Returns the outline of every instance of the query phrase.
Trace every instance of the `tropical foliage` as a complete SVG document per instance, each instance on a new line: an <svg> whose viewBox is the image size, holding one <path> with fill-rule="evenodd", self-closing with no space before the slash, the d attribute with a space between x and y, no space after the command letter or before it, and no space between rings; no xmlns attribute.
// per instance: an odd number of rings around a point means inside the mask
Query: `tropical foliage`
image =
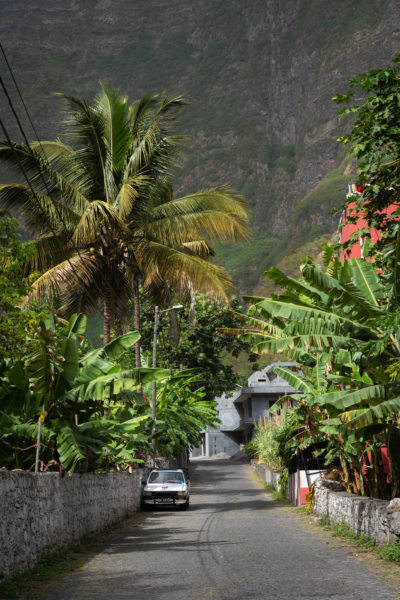
<svg viewBox="0 0 400 600"><path fill-rule="evenodd" d="M24 265L34 251L33 245L22 244L17 235L18 224L16 220L3 215L0 219L0 360L9 354L20 355L25 349L26 331L37 323L40 318L41 309L32 303L25 302L24 311L20 305L20 300L28 294L31 288L29 282L24 279L23 274Z"/></svg>
<svg viewBox="0 0 400 600"><path fill-rule="evenodd" d="M244 340L253 341L255 353L282 352L301 364L302 376L279 366L275 371L300 392L296 396L296 412L303 428L303 435L298 437L298 441L325 439L330 450L329 459L340 459L346 485L350 491L384 497L397 494L400 482L399 459L400 433L398 415L400 408L400 389L398 379L400 342L398 329L399 311L395 294L389 295L385 278L377 274L374 263L360 259L353 259L341 265L330 248L326 248L325 270L307 260L301 265L302 279L294 280L273 267L265 275L285 290L282 294L267 298L245 297L251 304L248 313L247 326L237 331ZM381 448L386 447L390 460L390 486L387 475Z"/></svg>
<svg viewBox="0 0 400 600"><path fill-rule="evenodd" d="M151 442L153 426L150 403L147 394L154 382L158 383L160 396L158 437L161 449L168 456L197 440L202 429L216 420L213 404L203 402L197 374L184 372L179 374L179 385L167 369L131 368L125 356L131 356L130 349L140 336L137 332L129 332L115 339L101 348L93 350L85 337L86 315L74 315L66 322L44 306L28 306L22 299L29 291L29 284L22 281L21 274L26 257L31 251L31 246L24 247L16 238L16 223L4 216L0 222L2 233L0 284L2 289L0 330L2 337L0 365L0 465L10 468L34 469L37 465L40 470L55 469L73 471L90 471L132 468L136 463L148 460L152 450Z"/></svg>
<svg viewBox="0 0 400 600"><path fill-rule="evenodd" d="M178 334L175 339L173 326L175 321L171 319L171 311L161 314L157 350L157 365L176 371L182 368L196 368L199 372L199 382L204 387L205 399L212 400L223 393L234 390L237 385L245 383L233 367L233 361L240 355L245 358L248 369L257 370L256 364L257 356L250 352L250 345L236 338L229 337L218 332L216 328L227 327L234 327L238 323L230 311L241 311L242 307L237 299L232 299L229 305L221 301L217 301L205 294L197 294L193 307L195 316L195 322L191 319L190 308L184 307L177 313ZM150 356L152 350L152 336L154 321L154 310L151 302L143 297L142 304L142 350Z"/></svg>
<svg viewBox="0 0 400 600"><path fill-rule="evenodd" d="M202 437L202 433L208 426L213 427L218 420L214 401L206 400L204 390L202 386L203 374L199 369L183 369L157 384L157 407L156 438L157 454L161 456L176 456L191 447L197 447Z"/></svg>
<svg viewBox="0 0 400 600"><path fill-rule="evenodd" d="M279 415L275 415L271 418L260 418L255 427L254 437L245 447L246 454L253 456L273 470L282 471L289 468L293 458L293 453L296 443L294 437L297 421L295 411L283 410Z"/></svg>
<svg viewBox="0 0 400 600"><path fill-rule="evenodd" d="M129 468L150 457L153 424L149 399L152 383L158 382L157 413L157 442L158 454L172 456L197 443L204 428L216 421L215 403L202 401L204 394L198 384L199 374L187 369L171 377L169 370L143 367L139 369L123 369L118 361L129 351L139 336L138 332L128 332L99 349L88 351L88 344L83 336L87 317L75 315L69 321L57 324L50 312L41 322L33 338L28 340L28 352L18 360L8 358L0 366L0 427L2 434L0 441L0 464L9 468L33 469L35 462L36 449L40 444L39 469L55 468L81 472Z"/></svg>
<svg viewBox="0 0 400 600"><path fill-rule="evenodd" d="M132 347L139 334L131 332L122 336L100 349L87 351L87 343L82 336L85 330L86 317L74 315L68 323L56 324L52 315L48 313L41 321L37 330L27 341L27 352L19 359L7 358L1 365L0 407L0 426L2 433L0 445L0 461L3 466L32 469L35 461L36 447L40 444L39 456L42 468L50 463L70 471L101 470L111 466L121 467L135 462L135 451L139 444L148 443L143 431L142 421L150 417L138 417L134 407L139 400L136 390L139 386L139 375L142 382L166 376L169 372L149 369L123 371L116 360ZM108 410L108 418L104 417L104 409Z"/></svg>

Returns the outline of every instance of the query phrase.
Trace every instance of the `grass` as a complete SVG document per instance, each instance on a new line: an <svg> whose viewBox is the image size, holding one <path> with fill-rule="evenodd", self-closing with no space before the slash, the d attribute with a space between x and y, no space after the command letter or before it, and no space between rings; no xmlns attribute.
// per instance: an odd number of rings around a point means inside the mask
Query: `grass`
<svg viewBox="0 0 400 600"><path fill-rule="evenodd" d="M273 501L282 505L289 506L293 504L287 499L285 495L282 491L278 490L272 485L264 481L256 471L254 471L254 475L259 482L267 493L272 496Z"/></svg>
<svg viewBox="0 0 400 600"><path fill-rule="evenodd" d="M369 550L373 555L386 561L392 562L400 564L400 539L392 543L383 545L377 545L375 541L363 534L358 534L351 529L344 521L338 522L331 522L328 516L322 516L317 522L318 526L331 533L332 537L343 539L357 546ZM295 509L293 512L305 515L309 514L304 507L300 507L300 509Z"/></svg>
<svg viewBox="0 0 400 600"><path fill-rule="evenodd" d="M50 586L69 573L80 568L93 556L100 551L108 535L123 524L121 520L117 520L113 525L97 535L84 540L78 545L66 546L54 552L48 553L42 556L34 567L22 573L16 573L9 577L0 572L0 599L7 599L12 598L20 600L42 600Z"/></svg>

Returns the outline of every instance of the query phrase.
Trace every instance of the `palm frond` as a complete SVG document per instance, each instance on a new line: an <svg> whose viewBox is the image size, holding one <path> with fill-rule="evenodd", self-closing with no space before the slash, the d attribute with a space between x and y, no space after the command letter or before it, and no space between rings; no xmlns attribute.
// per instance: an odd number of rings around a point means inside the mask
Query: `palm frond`
<svg viewBox="0 0 400 600"><path fill-rule="evenodd" d="M42 273L63 261L73 256L75 252L70 243L70 240L64 232L59 233L61 234L55 236L51 233L39 237L34 240L35 252L27 261L25 264L25 272L30 273L37 271Z"/></svg>
<svg viewBox="0 0 400 600"><path fill-rule="evenodd" d="M125 224L121 219L118 213L111 204L103 201L93 201L88 206L76 227L72 238L73 242L79 246L86 245L93 243L97 240L100 235L107 239L111 237L114 231L127 235L129 234L129 230Z"/></svg>
<svg viewBox="0 0 400 600"><path fill-rule="evenodd" d="M75 287L78 294L95 288L101 281L98 275L100 266L98 260L88 252L83 252L68 259L50 269L33 283L32 297L42 299L48 295L56 294L61 295L71 289L71 284Z"/></svg>
<svg viewBox="0 0 400 600"><path fill-rule="evenodd" d="M131 134L131 125L129 111L129 107L127 103L127 98L118 94L111 86L106 85L102 85L102 93L97 97L96 102L97 106L105 116L104 123L104 139L110 163L107 168L112 172L122 175L125 163L127 153L131 144L132 139Z"/></svg>
<svg viewBox="0 0 400 600"><path fill-rule="evenodd" d="M188 242L184 242L182 245L189 250L195 254L202 258L206 258L210 256L214 256L216 254L211 247L207 243L205 240L193 240Z"/></svg>
<svg viewBox="0 0 400 600"><path fill-rule="evenodd" d="M227 273L220 267L204 260L182 249L177 249L155 242L146 242L137 246L136 254L140 268L151 278L153 274L159 273L162 278L170 282L177 290L186 289L186 280L189 276L196 289L213 294L227 300L233 291L233 285Z"/></svg>
<svg viewBox="0 0 400 600"><path fill-rule="evenodd" d="M242 196L227 186L221 186L185 196L181 198L163 203L153 208L150 221L145 225L146 232L150 235L157 230L157 236L165 238L175 236L174 243L180 244L184 241L201 238L221 240L247 240L249 236L248 222L250 213L244 203Z"/></svg>
<svg viewBox="0 0 400 600"><path fill-rule="evenodd" d="M110 174L106 169L107 161L107 149L105 141L105 123L106 117L102 111L98 109L97 102L90 103L67 94L57 93L58 97L62 98L67 108L65 121L66 129L66 136L75 150L75 162L81 166L77 171L77 180L83 181L85 187L90 189L90 199L96 199L111 202L114 190L110 189L110 183L114 183Z"/></svg>
<svg viewBox="0 0 400 600"><path fill-rule="evenodd" d="M7 142L0 142L0 160L18 167L20 163L28 175L33 186L38 194L51 196L52 199L66 205L73 210L81 211L86 205L87 201L80 185L76 186L75 181L78 164L72 160L71 150L59 142L48 142L34 143L29 147L12 141L12 146Z"/></svg>
<svg viewBox="0 0 400 600"><path fill-rule="evenodd" d="M134 225L137 226L137 215L141 213L143 209L143 202L142 202L140 207L142 210L133 210L138 207L138 199L140 199L143 189L148 188L151 181L149 177L150 176L138 174L129 178L122 183L120 190L115 202L115 207L119 212L121 219L127 222L129 222L131 214L135 222Z"/></svg>
<svg viewBox="0 0 400 600"><path fill-rule="evenodd" d="M67 236L73 229L79 221L79 215L72 210L53 201L50 197L37 193L33 193L29 187L17 184L5 184L0 186L0 206L5 209L18 218L22 225L32 234L45 234L51 231L62 232Z"/></svg>

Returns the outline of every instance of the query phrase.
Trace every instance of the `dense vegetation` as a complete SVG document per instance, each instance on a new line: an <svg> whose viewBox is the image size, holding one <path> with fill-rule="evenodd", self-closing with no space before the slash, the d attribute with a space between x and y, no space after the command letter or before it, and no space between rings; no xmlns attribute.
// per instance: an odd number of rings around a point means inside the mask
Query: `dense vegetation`
<svg viewBox="0 0 400 600"><path fill-rule="evenodd" d="M66 105L64 138L59 140L20 144L6 139L0 145L0 160L19 168L30 178L25 185L10 183L0 185L0 205L19 218L27 230L34 236L35 251L24 267L28 274L38 270L41 276L33 283L33 291L38 299L57 295L61 305L60 312L68 317L77 310L90 314L101 309L104 317L104 343L110 341L110 328L117 325L123 330L129 318L129 300L135 297L135 329L140 330L139 282L168 303L169 297L194 290L212 291L216 295L227 299L233 287L226 272L206 259L214 254L210 242L242 239L248 238L248 212L241 196L227 186L220 186L175 199L171 183L172 170L184 138L174 133L173 124L186 101L182 96L162 97L156 94L143 97L131 105L111 87L103 86L101 92L91 101L61 94ZM140 347L136 344L136 366L140 367Z"/></svg>
<svg viewBox="0 0 400 600"><path fill-rule="evenodd" d="M20 144L7 139L0 142L0 159L21 169L27 184L7 183L0 186L2 248L0 259L1 316L0 391L1 461L3 466L42 469L53 467L75 471L131 468L134 463L146 460L155 449L171 457L198 443L202 430L216 421L213 398L222 385L234 386L235 376L219 359L215 361L213 377L209 377L210 365L199 363L193 370L193 362L181 356L179 373L144 367L145 357L140 350L140 283L152 307L156 304L169 311L176 297L188 303L193 321L196 291L202 290L227 300L233 288L228 273L208 260L214 253L210 242L247 238L248 211L240 195L227 186L212 188L175 199L171 183L172 169L183 139L171 129L185 101L182 97L146 96L131 105L111 88L104 85L93 101L62 95L67 105L65 139ZM100 310L104 322L103 347L92 350L85 336L87 316ZM14 214L35 238L24 246L15 237L16 224L4 211ZM157 430L152 413L153 393L156 388ZM134 306L134 331L128 331ZM179 331L175 331L175 346L179 341ZM218 303L207 301L217 311ZM238 352L246 346L237 343ZM134 362L130 350L135 346Z"/></svg>
<svg viewBox="0 0 400 600"><path fill-rule="evenodd" d="M21 294L29 291L27 284L21 285L20 275L25 257L24 247L15 238L16 223L2 217L3 233L0 254L0 282L2 286L1 335L8 340L2 347L0 363L0 464L9 468L33 469L37 460L40 470L54 469L83 472L130 468L150 455L153 423L151 416L150 396L153 382L158 382L158 415L156 440L159 452L170 457L197 443L201 436L201 429L215 423L216 415L213 402L205 401L198 370L186 369L173 376L166 369L126 368L122 366L139 336L138 332L129 332L116 338L103 347L93 350L85 337L86 319L85 315L73 315L67 322L45 307L33 303L29 308L23 304ZM22 308L15 308L16 300Z"/></svg>
<svg viewBox="0 0 400 600"><path fill-rule="evenodd" d="M242 307L237 299L232 299L230 304L215 301L209 296L197 293L194 305L194 320L190 314L190 307L185 307L177 313L177 322L179 329L179 335L174 340L170 313L162 313L158 339L157 360L157 365L176 371L183 368L195 368L201 372L200 381L204 388L205 398L211 400L225 392L233 391L238 384L244 384L248 377L240 377L237 367L233 368L236 359L241 356L245 362L247 371L257 370L257 355L251 352L248 344L238 339L233 339L217 331L220 327L233 327L239 323L234 317L234 311L241 311ZM150 356L152 351L152 338L154 319L154 309L151 303L148 301L143 303L142 321L143 351Z"/></svg>
<svg viewBox="0 0 400 600"><path fill-rule="evenodd" d="M328 462L335 460L340 464L343 482L348 490L354 493L382 498L392 498L400 492L400 384L399 380L400 368L400 279L399 268L400 236L397 210L389 216L382 209L398 206L399 174L398 120L400 108L400 57L396 57L392 67L363 74L352 80L349 93L335 97L337 102L349 104L341 114L355 113L357 117L350 133L339 141L351 144L351 151L358 157L360 173L358 183L366 187L363 197L354 196L347 199L347 207L358 203L358 211L367 219L368 229L378 227L382 233L378 243L364 259L338 260L336 246L324 246L324 266L315 264L309 257L301 263L301 279L290 277L274 266L265 275L284 291L269 298L244 297L251 305L248 311L247 326L239 332L243 340L253 341L255 353L280 352L298 362L301 373L278 367L274 370L298 390L295 407L290 411L292 434L282 448L272 443L279 435L278 424L267 429L261 427L252 445L261 458L266 447L270 463L274 459L282 462L285 452L307 447L316 442L324 442ZM352 102L355 87L364 91L363 100Z"/></svg>

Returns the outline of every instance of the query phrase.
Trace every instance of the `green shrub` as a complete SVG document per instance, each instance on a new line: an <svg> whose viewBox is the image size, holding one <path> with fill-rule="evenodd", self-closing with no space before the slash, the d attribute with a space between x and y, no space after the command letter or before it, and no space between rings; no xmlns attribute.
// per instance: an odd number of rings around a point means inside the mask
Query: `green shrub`
<svg viewBox="0 0 400 600"><path fill-rule="evenodd" d="M270 468L276 470L282 470L286 468L292 455L292 450L288 446L288 442L292 439L293 433L293 420L289 414L285 411L280 415L276 415L272 418L261 418L255 426L255 435L251 441L247 446L248 450L245 450L250 454L255 455L257 459L263 462Z"/></svg>
<svg viewBox="0 0 400 600"><path fill-rule="evenodd" d="M379 552L383 559L398 563L400 563L400 541L398 540L395 542L379 548Z"/></svg>

